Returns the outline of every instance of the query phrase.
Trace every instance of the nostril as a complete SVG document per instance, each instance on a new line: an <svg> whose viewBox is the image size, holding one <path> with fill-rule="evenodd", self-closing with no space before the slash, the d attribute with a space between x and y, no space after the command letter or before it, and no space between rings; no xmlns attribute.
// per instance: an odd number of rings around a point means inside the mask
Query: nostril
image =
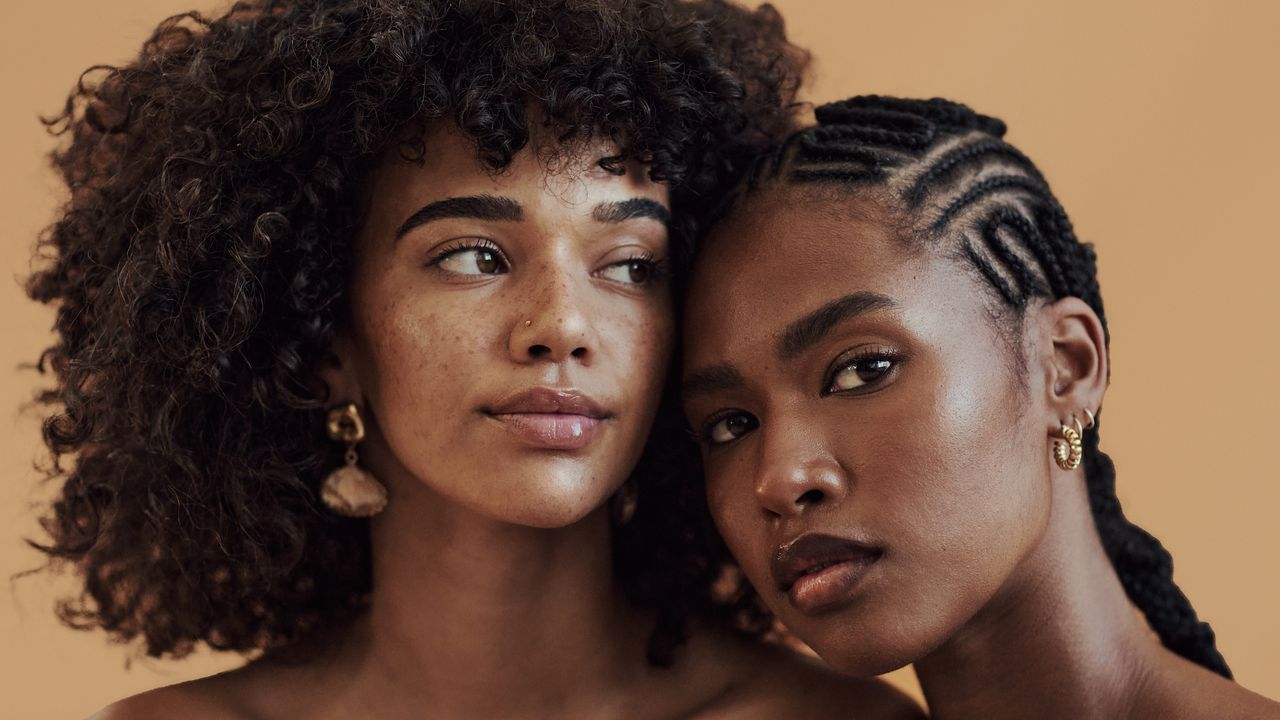
<svg viewBox="0 0 1280 720"><path fill-rule="evenodd" d="M571 353L573 357L580 359L584 358L588 353L587 349L584 347L578 347Z"/></svg>
<svg viewBox="0 0 1280 720"><path fill-rule="evenodd" d="M804 493L797 499L796 504L800 506L815 505L821 503L825 498L824 493L818 489L813 489Z"/></svg>
<svg viewBox="0 0 1280 720"><path fill-rule="evenodd" d="M528 352L531 357L536 358L541 358L550 354L550 347L540 344L536 344L529 347Z"/></svg>

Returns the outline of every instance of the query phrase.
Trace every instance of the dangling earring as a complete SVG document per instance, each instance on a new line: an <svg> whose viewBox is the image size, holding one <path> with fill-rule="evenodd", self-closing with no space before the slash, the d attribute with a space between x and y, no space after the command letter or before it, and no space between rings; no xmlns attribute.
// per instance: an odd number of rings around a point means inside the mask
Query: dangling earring
<svg viewBox="0 0 1280 720"><path fill-rule="evenodd" d="M1070 417L1074 427L1061 423L1060 431L1064 439L1054 441L1054 458L1057 465L1064 470L1073 470L1080 465L1083 455L1082 439L1083 429L1079 421L1074 414Z"/></svg>
<svg viewBox="0 0 1280 720"><path fill-rule="evenodd" d="M367 518L381 512L387 504L387 492L385 487L368 472L357 466L358 458L355 448L358 443L364 439L364 427L356 404L351 403L331 409L326 424L329 437L336 441L346 443L345 465L331 472L325 479L321 488L321 499L333 512L349 517Z"/></svg>
<svg viewBox="0 0 1280 720"><path fill-rule="evenodd" d="M635 481L629 478L612 497L610 503L612 518L616 527L622 527L628 524L633 517L638 503L638 490Z"/></svg>

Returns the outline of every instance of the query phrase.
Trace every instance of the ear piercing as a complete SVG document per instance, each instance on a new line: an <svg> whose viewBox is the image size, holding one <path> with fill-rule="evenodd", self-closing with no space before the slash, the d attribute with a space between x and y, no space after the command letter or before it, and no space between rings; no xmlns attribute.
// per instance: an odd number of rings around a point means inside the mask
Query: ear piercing
<svg viewBox="0 0 1280 720"><path fill-rule="evenodd" d="M1061 440L1055 439L1053 453L1056 464L1063 470L1073 470L1079 466L1083 456L1082 437L1084 429L1077 417L1073 414L1071 418L1073 426L1062 423L1060 427ZM1092 426L1092 413L1089 414Z"/></svg>
<svg viewBox="0 0 1280 720"><path fill-rule="evenodd" d="M353 402L333 408L329 413L326 426L329 437L333 440L346 443L345 465L331 472L325 479L321 488L321 499L330 510L343 516L363 518L370 517L382 511L387 503L387 490L374 476L357 465L356 445L365 438L365 430L358 408Z"/></svg>

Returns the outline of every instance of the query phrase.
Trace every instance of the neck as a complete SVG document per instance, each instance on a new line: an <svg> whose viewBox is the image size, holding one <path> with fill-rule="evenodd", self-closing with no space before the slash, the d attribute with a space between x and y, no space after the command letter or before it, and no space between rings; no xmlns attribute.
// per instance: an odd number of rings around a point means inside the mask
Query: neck
<svg viewBox="0 0 1280 720"><path fill-rule="evenodd" d="M649 624L625 603L612 580L609 521L604 507L567 528L539 529L492 521L454 505L419 484L405 483L387 510L374 521L372 530L373 594L364 630L364 671L373 673L376 683L395 691L382 697L402 697L419 709L431 706L440 717L553 716L566 713L580 702L596 702L622 688L644 669L644 644Z"/></svg>
<svg viewBox="0 0 1280 720"><path fill-rule="evenodd" d="M1081 475L1056 481L1049 527L1035 550L1024 560L995 598L941 647L915 665L932 717L953 720L1037 717L1041 720L1130 717L1149 670L1166 653L1135 607L1130 603L1103 549L1092 520Z"/></svg>

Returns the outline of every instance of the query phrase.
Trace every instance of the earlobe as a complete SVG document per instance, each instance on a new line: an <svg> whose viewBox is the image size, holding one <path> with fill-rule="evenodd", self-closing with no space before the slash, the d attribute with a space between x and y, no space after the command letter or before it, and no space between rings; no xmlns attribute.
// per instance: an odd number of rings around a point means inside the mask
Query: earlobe
<svg viewBox="0 0 1280 720"><path fill-rule="evenodd" d="M353 345L349 337L343 334L337 334L329 351L318 372L318 380L327 391L324 395L326 405L331 406L343 403L355 403L363 406L364 400L355 371Z"/></svg>
<svg viewBox="0 0 1280 720"><path fill-rule="evenodd" d="M1087 409L1090 415L1096 413L1101 404L1109 379L1109 362L1105 330L1096 313L1080 298L1066 297L1044 306L1042 316L1051 350L1046 387L1049 405L1058 416L1048 419L1055 434L1063 424L1072 424L1071 417L1084 421Z"/></svg>

